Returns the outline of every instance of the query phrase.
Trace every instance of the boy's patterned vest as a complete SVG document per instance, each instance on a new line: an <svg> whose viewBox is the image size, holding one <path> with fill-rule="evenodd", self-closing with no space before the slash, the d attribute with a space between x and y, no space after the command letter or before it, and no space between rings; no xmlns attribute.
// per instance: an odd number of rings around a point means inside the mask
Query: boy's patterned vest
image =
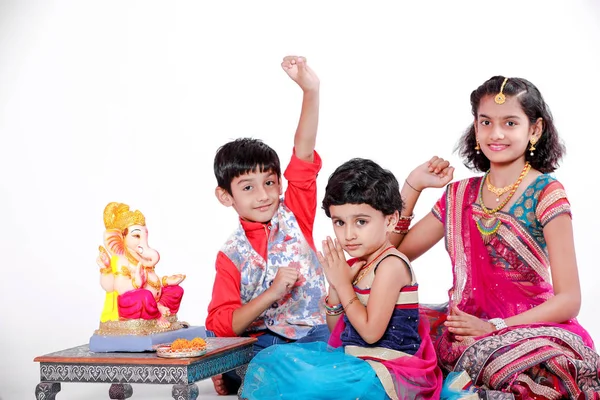
<svg viewBox="0 0 600 400"><path fill-rule="evenodd" d="M271 220L267 251L268 260L264 260L253 248L247 238L241 225L227 241L221 250L239 270L241 275L241 285L240 289L242 305L247 303L265 291L272 283L279 267L295 267L299 272L299 278L292 290L260 315L245 331L250 332L268 329L277 334L295 340L302 338L316 325L325 324L324 299L326 291L323 270L315 253L304 236L293 213L281 201L278 210Z"/></svg>

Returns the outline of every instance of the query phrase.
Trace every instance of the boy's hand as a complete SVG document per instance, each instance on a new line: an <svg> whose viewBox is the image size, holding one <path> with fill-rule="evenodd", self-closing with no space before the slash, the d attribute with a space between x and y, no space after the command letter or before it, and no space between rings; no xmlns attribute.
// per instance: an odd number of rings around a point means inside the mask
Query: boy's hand
<svg viewBox="0 0 600 400"><path fill-rule="evenodd" d="M299 274L296 268L290 267L280 267L269 289L275 298L274 300L278 300L282 298L289 293L296 283L299 277Z"/></svg>
<svg viewBox="0 0 600 400"><path fill-rule="evenodd" d="M313 70L306 64L306 58L298 56L286 56L281 64L282 68L288 75L293 80L297 83L304 92L317 91L319 88L320 83L319 79Z"/></svg>
<svg viewBox="0 0 600 400"><path fill-rule="evenodd" d="M426 188L440 188L445 186L453 179L454 167L451 167L449 162L441 158L434 156L433 158L421 165L411 172L406 181L415 189L420 191Z"/></svg>

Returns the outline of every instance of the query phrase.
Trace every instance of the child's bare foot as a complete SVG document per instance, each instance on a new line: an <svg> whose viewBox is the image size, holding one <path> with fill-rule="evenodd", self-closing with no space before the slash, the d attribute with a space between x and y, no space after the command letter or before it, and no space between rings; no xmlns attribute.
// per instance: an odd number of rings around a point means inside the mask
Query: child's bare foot
<svg viewBox="0 0 600 400"><path fill-rule="evenodd" d="M222 375L216 375L210 378L212 379L214 385L215 391L216 391L218 395L225 395L229 394L229 392L226 386Z"/></svg>

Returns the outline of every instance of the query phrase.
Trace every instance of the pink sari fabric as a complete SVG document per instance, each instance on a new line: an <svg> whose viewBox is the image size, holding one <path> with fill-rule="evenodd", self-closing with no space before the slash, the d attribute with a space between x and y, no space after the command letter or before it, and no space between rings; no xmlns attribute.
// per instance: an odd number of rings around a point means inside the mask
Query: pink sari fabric
<svg viewBox="0 0 600 400"><path fill-rule="evenodd" d="M438 366L434 347L429 334L429 326L426 318L421 318L419 322L419 334L422 339L421 344L417 352L413 356L408 355L391 360L377 360L387 368L390 373L394 382L395 389L399 399L408 399L439 400L442 386L442 373ZM336 348L342 346L341 334L345 328L345 324L343 318L339 318L338 322L335 327L330 336L329 345Z"/></svg>
<svg viewBox="0 0 600 400"><path fill-rule="evenodd" d="M445 196L440 199L433 212L444 222L446 246L453 265L453 286L449 292L449 305L482 319L511 317L541 304L553 296L547 252L532 232L534 228L512 214L500 212L496 214L503 224L486 246L476 224L482 213L477 198L482 181L480 177L454 183L448 186ZM590 398L597 398L600 385L598 374L600 359L593 349L594 345L590 336L574 318L561 324L549 323L515 326L478 338L472 338L459 342L444 328L436 344L440 365L447 371L466 370L476 385L486 388L511 392L519 398L535 395L539 399L568 397L575 398L586 394ZM570 212L560 184L545 174L523 194L531 197L530 205L538 200L541 205L528 217L536 222L532 215L541 215L542 199L549 191L553 191L552 198L561 203L555 214Z"/></svg>

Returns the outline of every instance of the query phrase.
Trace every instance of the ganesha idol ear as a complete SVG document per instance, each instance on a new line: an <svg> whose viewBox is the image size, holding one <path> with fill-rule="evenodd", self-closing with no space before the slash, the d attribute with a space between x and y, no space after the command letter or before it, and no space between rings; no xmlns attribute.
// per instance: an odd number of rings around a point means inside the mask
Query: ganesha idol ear
<svg viewBox="0 0 600 400"><path fill-rule="evenodd" d="M116 255L125 255L124 246L124 239L122 234L119 230L115 229L107 229L104 233L104 242L106 247L111 254Z"/></svg>
<svg viewBox="0 0 600 400"><path fill-rule="evenodd" d="M221 204L222 204L227 207L231 207L233 204L233 199L231 195L225 189L218 186L215 190L215 195Z"/></svg>

